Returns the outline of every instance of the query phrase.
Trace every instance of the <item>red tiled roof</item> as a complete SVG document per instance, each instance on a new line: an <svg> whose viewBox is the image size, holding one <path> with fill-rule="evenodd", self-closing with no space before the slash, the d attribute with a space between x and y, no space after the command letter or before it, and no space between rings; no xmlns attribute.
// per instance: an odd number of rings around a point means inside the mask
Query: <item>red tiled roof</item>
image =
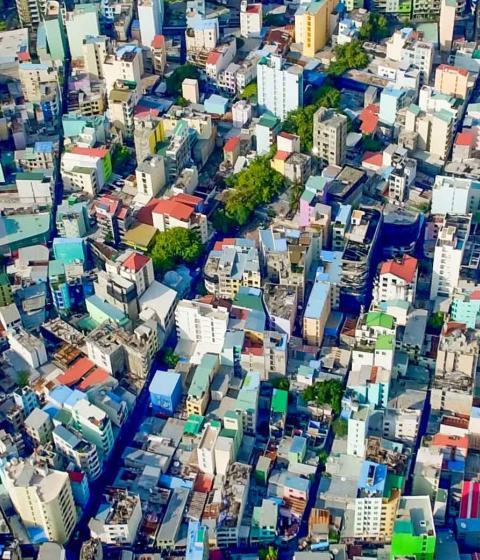
<svg viewBox="0 0 480 560"><path fill-rule="evenodd" d="M104 382L109 378L109 374L101 368L95 368L91 373L84 378L82 382L78 385L78 389L83 391L95 385L100 384Z"/></svg>
<svg viewBox="0 0 480 560"><path fill-rule="evenodd" d="M415 276L416 271L418 262L416 258L408 255L404 255L401 261L397 260L392 260L384 262L381 268L380 274L392 274L397 277L401 278L407 282L412 282Z"/></svg>
<svg viewBox="0 0 480 560"><path fill-rule="evenodd" d="M216 241L214 248L215 251L220 251L222 250L223 246L228 246L235 245L235 239L233 238L226 238L220 241Z"/></svg>
<svg viewBox="0 0 480 560"><path fill-rule="evenodd" d="M470 298L470 300L480 300L480 290L475 290L471 293Z"/></svg>
<svg viewBox="0 0 480 560"><path fill-rule="evenodd" d="M279 160L284 161L290 156L290 153L286 151L279 151L281 150L277 151L274 157L275 160Z"/></svg>
<svg viewBox="0 0 480 560"><path fill-rule="evenodd" d="M381 167L383 163L383 154L380 152L374 152L366 151L362 159L362 163L364 163L378 167Z"/></svg>
<svg viewBox="0 0 480 560"><path fill-rule="evenodd" d="M188 221L194 212L194 209L189 205L178 202L173 199L160 199L153 210L154 213L159 214L164 214L172 217L179 220L184 221Z"/></svg>
<svg viewBox="0 0 480 560"><path fill-rule="evenodd" d="M153 226L152 212L156 205L158 201L158 199L153 198L142 208L138 211L136 215L136 219L141 223Z"/></svg>
<svg viewBox="0 0 480 560"><path fill-rule="evenodd" d="M379 120L378 114L379 112L379 106L375 104L371 104L364 108L359 117L362 123L360 127L360 131L364 134L372 134L376 130Z"/></svg>
<svg viewBox="0 0 480 560"><path fill-rule="evenodd" d="M160 35L155 35L152 41L151 46L154 48L162 48L165 44L165 40L164 36L159 34Z"/></svg>
<svg viewBox="0 0 480 560"><path fill-rule="evenodd" d="M102 158L106 156L109 152L108 148L92 148L76 146L70 152L80 155L84 155L86 156Z"/></svg>
<svg viewBox="0 0 480 560"><path fill-rule="evenodd" d="M432 445L440 447L448 446L463 449L468 449L469 441L467 435L463 436L458 436L446 434L439 433L434 435L432 439Z"/></svg>
<svg viewBox="0 0 480 560"><path fill-rule="evenodd" d="M225 144L224 147L224 151L227 152L231 152L237 147L240 142L240 137L238 136L233 136L235 137L231 137Z"/></svg>
<svg viewBox="0 0 480 560"><path fill-rule="evenodd" d="M260 13L262 8L261 4L253 4L248 6L246 11L247 13L256 14Z"/></svg>
<svg viewBox="0 0 480 560"><path fill-rule="evenodd" d="M283 131L277 135L277 136L289 139L289 140L293 140L297 138L297 135Z"/></svg>
<svg viewBox="0 0 480 560"><path fill-rule="evenodd" d="M81 379L94 367L94 363L87 358L83 357L78 360L63 373L57 379L60 383L67 386L72 385L76 383Z"/></svg>
<svg viewBox="0 0 480 560"><path fill-rule="evenodd" d="M79 483L82 482L85 476L86 475L82 472L74 471L68 471L69 479L73 482Z"/></svg>
<svg viewBox="0 0 480 560"><path fill-rule="evenodd" d="M456 145L469 146L473 144L475 136L472 132L461 132L457 134L457 136L455 142Z"/></svg>
<svg viewBox="0 0 480 560"><path fill-rule="evenodd" d="M134 272L139 272L150 260L148 257L134 251L128 258L123 261L122 265L125 269L136 271Z"/></svg>
<svg viewBox="0 0 480 560"><path fill-rule="evenodd" d="M206 64L216 64L221 56L221 53L217 51L214 50L210 52L207 57Z"/></svg>
<svg viewBox="0 0 480 560"><path fill-rule="evenodd" d="M458 330L461 331L466 331L466 324L460 322L450 321L444 324L443 333L445 336L449 336L453 333Z"/></svg>
<svg viewBox="0 0 480 560"><path fill-rule="evenodd" d="M28 61L30 60L30 56L29 52L25 51L21 51L17 53L17 57L19 61L24 62Z"/></svg>
<svg viewBox="0 0 480 560"><path fill-rule="evenodd" d="M468 76L468 70L454 66L445 64L442 64L438 66L437 71L442 71L455 72L464 76Z"/></svg>
<svg viewBox="0 0 480 560"><path fill-rule="evenodd" d="M195 207L204 201L201 197L200 197L186 193L180 193L178 194L173 196L172 198L177 202Z"/></svg>

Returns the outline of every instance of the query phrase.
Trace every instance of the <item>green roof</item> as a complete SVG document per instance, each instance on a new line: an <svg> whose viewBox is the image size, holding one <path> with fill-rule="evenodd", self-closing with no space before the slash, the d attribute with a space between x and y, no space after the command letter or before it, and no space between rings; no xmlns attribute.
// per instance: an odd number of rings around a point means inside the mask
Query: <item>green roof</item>
<svg viewBox="0 0 480 560"><path fill-rule="evenodd" d="M262 115L258 122L259 125L267 127L271 129L276 127L280 120L271 113L267 112L263 114Z"/></svg>
<svg viewBox="0 0 480 560"><path fill-rule="evenodd" d="M447 123L449 123L452 121L453 117L452 113L445 109L442 109L434 114L442 120Z"/></svg>
<svg viewBox="0 0 480 560"><path fill-rule="evenodd" d="M38 172L20 172L15 175L16 179L21 180L41 180L45 177L45 172L41 172L37 171Z"/></svg>
<svg viewBox="0 0 480 560"><path fill-rule="evenodd" d="M420 112L420 108L419 106L412 103L411 105L410 103L409 110L414 113L418 115Z"/></svg>
<svg viewBox="0 0 480 560"><path fill-rule="evenodd" d="M376 351L377 350L392 350L394 345L394 339L392 335L380 335L377 339L375 346Z"/></svg>
<svg viewBox="0 0 480 560"><path fill-rule="evenodd" d="M7 274L5 272L1 272L3 273L0 273L0 286L3 286L10 285L9 279Z"/></svg>
<svg viewBox="0 0 480 560"><path fill-rule="evenodd" d="M208 390L210 384L210 380L213 376L213 371L217 364L217 357L212 354L205 354L196 369L187 395L197 398L201 398L204 392Z"/></svg>
<svg viewBox="0 0 480 560"><path fill-rule="evenodd" d="M192 414L188 418L186 423L184 427L184 433L196 435L200 432L202 426L204 421L204 416Z"/></svg>
<svg viewBox="0 0 480 560"><path fill-rule="evenodd" d="M280 389L274 389L273 392L271 406L272 411L278 413L282 413L286 414L288 407L288 391Z"/></svg>
<svg viewBox="0 0 480 560"><path fill-rule="evenodd" d="M264 312L263 302L262 297L260 291L258 294L246 293L246 291L240 290L235 297L233 303L236 306L241 307L247 309L259 311Z"/></svg>
<svg viewBox="0 0 480 560"><path fill-rule="evenodd" d="M369 312L366 317L366 327L381 327L386 329L390 329L390 330L394 328L394 317L385 313L381 312Z"/></svg>

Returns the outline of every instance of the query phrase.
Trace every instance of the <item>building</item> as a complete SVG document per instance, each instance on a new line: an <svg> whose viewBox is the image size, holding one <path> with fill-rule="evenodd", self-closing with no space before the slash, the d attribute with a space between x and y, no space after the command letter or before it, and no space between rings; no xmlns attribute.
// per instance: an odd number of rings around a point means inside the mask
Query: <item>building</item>
<svg viewBox="0 0 480 560"><path fill-rule="evenodd" d="M313 153L325 163L329 165L343 165L346 153L347 117L338 113L334 110L321 107L314 113L313 142Z"/></svg>
<svg viewBox="0 0 480 560"><path fill-rule="evenodd" d="M85 148L80 146L76 146L69 151L65 151L62 155L61 162L61 168L62 178L65 184L66 189L73 191L79 190L87 192L90 196L94 197L104 186L109 179L112 173L112 169L110 153L108 148Z"/></svg>
<svg viewBox="0 0 480 560"><path fill-rule="evenodd" d="M331 20L335 5L332 0L323 1L319 0L307 4L303 4L298 7L295 16L295 42L302 45L302 55L308 57L314 57L317 51L321 50L329 41L335 25Z"/></svg>
<svg viewBox="0 0 480 560"><path fill-rule="evenodd" d="M188 340L198 343L206 343L218 346L219 350L223 347L229 319L229 312L227 308L220 305L215 305L206 301L198 300L181 300L178 304L175 311L175 316L177 335L179 339Z"/></svg>
<svg viewBox="0 0 480 560"><path fill-rule="evenodd" d="M208 560L209 551L208 536L208 528L197 521L190 520L188 524L187 544L185 556L185 560Z"/></svg>
<svg viewBox="0 0 480 560"><path fill-rule="evenodd" d="M466 178L437 175L432 190L432 205L431 210L432 214L440 214L444 216L448 214L460 215L469 214L475 214L480 208L480 182L475 180Z"/></svg>
<svg viewBox="0 0 480 560"><path fill-rule="evenodd" d="M357 497L355 501L354 524L354 534L355 538L368 541L381 542L385 543L390 542L393 530L396 512L398 504L399 492L393 492L389 497L384 497L387 478L387 465L366 460L362 464L358 484Z"/></svg>
<svg viewBox="0 0 480 560"><path fill-rule="evenodd" d="M276 116L269 112L264 112L255 125L256 150L258 155L263 155L269 152L271 146L275 144L277 135L281 128L280 121Z"/></svg>
<svg viewBox="0 0 480 560"><path fill-rule="evenodd" d="M123 203L120 197L111 194L107 194L95 200L94 205L95 215L99 229L99 236L97 239L102 242L116 246L120 244L123 238L133 222L133 218L131 208Z"/></svg>
<svg viewBox="0 0 480 560"><path fill-rule="evenodd" d="M150 198L154 197L162 190L166 183L165 166L164 158L160 156L149 156L137 165L136 172L137 188L138 192L146 195Z"/></svg>
<svg viewBox="0 0 480 560"><path fill-rule="evenodd" d="M241 36L246 38L253 37L260 37L263 23L262 4L260 3L256 3L248 4L248 0L242 0L240 4L240 32Z"/></svg>
<svg viewBox="0 0 480 560"><path fill-rule="evenodd" d="M469 215L457 216L453 216L447 215L439 230L434 252L433 269L432 279L430 293L430 299L433 300L438 297L447 297L451 296L458 285L458 281L460 276L460 270L469 233L471 219Z"/></svg>
<svg viewBox="0 0 480 560"><path fill-rule="evenodd" d="M364 457L365 453L369 421L371 414L371 405L357 405L351 412L348 421L347 448L347 454L350 455L360 457Z"/></svg>
<svg viewBox="0 0 480 560"><path fill-rule="evenodd" d="M152 64L154 73L157 75L162 76L164 75L167 62L167 51L166 47L165 38L163 35L155 35L151 43Z"/></svg>
<svg viewBox="0 0 480 560"><path fill-rule="evenodd" d="M303 327L302 336L307 344L320 347L323 340L325 326L329 317L331 308L330 289L330 284L321 280L317 275L304 312L303 321Z"/></svg>
<svg viewBox="0 0 480 560"><path fill-rule="evenodd" d="M98 5L87 3L83 4L75 5L73 11L67 13L65 22L67 33L70 52L72 59L83 59L84 53L84 41L89 37L98 37L100 34Z"/></svg>
<svg viewBox="0 0 480 560"><path fill-rule="evenodd" d="M91 518L88 525L92 537L98 539L103 543L109 545L130 545L134 544L142 517L142 509L139 496L131 493L126 490L118 488L113 488L104 496L104 500L95 517Z"/></svg>
<svg viewBox="0 0 480 560"><path fill-rule="evenodd" d="M216 443L221 431L221 424L217 420L206 424L203 433L197 448L197 458L198 466L201 472L211 475L215 475L216 473L215 449Z"/></svg>
<svg viewBox="0 0 480 560"><path fill-rule="evenodd" d="M67 51L67 44L63 19L60 10L60 4L54 0L49 0L46 4L46 11L45 11L43 24L47 40L48 49L52 60L63 63L65 59Z"/></svg>
<svg viewBox="0 0 480 560"><path fill-rule="evenodd" d="M429 496L405 496L400 499L393 530L391 545L391 558L406 557L415 557L416 560L433 560L435 555L436 537L436 532L431 509L430 500Z"/></svg>
<svg viewBox="0 0 480 560"><path fill-rule="evenodd" d="M192 103L199 103L200 99L198 80L189 78L185 78L182 83L182 97L188 101Z"/></svg>
<svg viewBox="0 0 480 560"><path fill-rule="evenodd" d="M239 238L240 239L226 239L216 242L206 261L204 269L205 285L208 292L220 298L234 299L241 286L260 288L261 284L260 264L258 252L253 241Z"/></svg>
<svg viewBox="0 0 480 560"><path fill-rule="evenodd" d="M202 199L192 195L181 193L168 198L160 199L155 206L152 212L153 225L161 232L180 227L197 232L202 243L206 243L208 239L208 225L206 216L202 213L200 209L203 203Z"/></svg>
<svg viewBox="0 0 480 560"><path fill-rule="evenodd" d="M454 29L457 6L457 2L454 0L441 0L440 16L439 23L439 36L440 50L446 52L450 52L452 46Z"/></svg>
<svg viewBox="0 0 480 560"><path fill-rule="evenodd" d="M99 455L103 459L107 459L113 447L114 440L111 421L105 412L85 399L79 399L72 408L72 413L75 427L87 441L95 445Z"/></svg>
<svg viewBox="0 0 480 560"><path fill-rule="evenodd" d="M72 461L77 469L86 474L89 480L95 480L100 476L102 469L102 464L99 458L98 452L95 445L87 441L78 434L62 425L58 424L54 429L52 433L54 445L56 450L70 461Z"/></svg>
<svg viewBox="0 0 480 560"><path fill-rule="evenodd" d="M45 364L48 360L45 344L42 339L31 334L22 328L18 327L9 331L7 334L8 341L12 350L21 357L28 366L32 368L37 368Z"/></svg>
<svg viewBox="0 0 480 560"><path fill-rule="evenodd" d="M51 440L51 436L53 429L53 424L48 414L40 408L35 408L27 417L25 420L25 428L26 432L33 442L35 446L42 445Z"/></svg>
<svg viewBox="0 0 480 560"><path fill-rule="evenodd" d="M290 65L286 64L280 55L272 54L268 57L263 57L257 64L258 103L263 111L269 111L283 121L289 112L303 106L303 69L297 65Z"/></svg>
<svg viewBox="0 0 480 560"><path fill-rule="evenodd" d="M168 371L162 371L158 370L155 374L149 386L150 399L154 412L170 416L174 414L181 400L182 394L182 382L180 374Z"/></svg>
<svg viewBox="0 0 480 560"><path fill-rule="evenodd" d="M143 46L148 47L152 44L156 36L161 35L163 24L163 0L142 0L138 2L138 13L140 29L141 42Z"/></svg>
<svg viewBox="0 0 480 560"><path fill-rule="evenodd" d="M467 69L442 64L437 67L435 74L435 90L440 93L447 95L451 95L462 99L466 99L470 90L474 83Z"/></svg>
<svg viewBox="0 0 480 560"><path fill-rule="evenodd" d="M89 220L87 204L86 202L77 202L76 198L73 196L62 202L57 208L56 220L57 232L60 237L71 238L84 238L89 230Z"/></svg>
<svg viewBox="0 0 480 560"><path fill-rule="evenodd" d="M345 235L346 243L342 261L342 274L340 282L340 305L342 309L358 309L362 305L367 305L370 299L372 278L372 263L375 257L376 246L382 219L380 212L373 208L362 207L352 212L350 229Z"/></svg>
<svg viewBox="0 0 480 560"><path fill-rule="evenodd" d="M217 355L207 353L202 358L199 365L196 368L188 391L186 405L187 414L197 414L204 415L210 398L210 384L219 367L219 361Z"/></svg>
<svg viewBox="0 0 480 560"><path fill-rule="evenodd" d="M4 464L0 472L1 481L9 495L15 509L26 527L40 529L47 540L65 544L72 535L77 520L77 516L68 474L63 472L22 460L13 460Z"/></svg>
<svg viewBox="0 0 480 560"><path fill-rule="evenodd" d="M465 324L469 329L475 329L477 325L477 321L480 311L480 294L478 290L476 290L469 294L460 293L453 296L450 312L451 319L456 322Z"/></svg>
<svg viewBox="0 0 480 560"><path fill-rule="evenodd" d="M374 298L376 302L399 300L408 302L413 304L415 299L418 270L418 263L417 259L409 255L403 255L401 257L384 262L381 267L378 277L375 282L374 291Z"/></svg>

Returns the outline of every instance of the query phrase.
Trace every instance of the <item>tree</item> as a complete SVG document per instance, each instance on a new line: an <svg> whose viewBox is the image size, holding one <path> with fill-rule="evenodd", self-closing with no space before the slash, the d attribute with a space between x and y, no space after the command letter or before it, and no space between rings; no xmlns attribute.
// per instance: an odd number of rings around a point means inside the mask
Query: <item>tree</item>
<svg viewBox="0 0 480 560"><path fill-rule="evenodd" d="M175 104L181 107L186 107L188 106L190 102L182 96L179 96L176 101Z"/></svg>
<svg viewBox="0 0 480 560"><path fill-rule="evenodd" d="M171 348L167 348L163 351L162 358L162 359L169 368L174 369L177 364L180 358L174 352Z"/></svg>
<svg viewBox="0 0 480 560"><path fill-rule="evenodd" d="M257 98L258 88L257 83L258 82L254 81L246 85L246 86L243 90L240 95L242 99L251 100L255 99Z"/></svg>
<svg viewBox="0 0 480 560"><path fill-rule="evenodd" d="M267 548L263 548L259 550L259 556L260 560L277 560L278 558L278 550L273 547L274 546L270 546Z"/></svg>
<svg viewBox="0 0 480 560"><path fill-rule="evenodd" d="M343 393L343 389L342 384L338 381L330 378L329 380L317 382L303 390L303 399L307 402L313 402L320 407L326 405L330 406L335 414L339 414L341 410L341 404Z"/></svg>
<svg viewBox="0 0 480 560"><path fill-rule="evenodd" d="M184 64L173 71L171 75L167 77L166 82L166 86L167 94L171 96L180 95L182 90L182 86L183 80L189 78L194 79L198 79L200 74L198 69L194 65L190 64Z"/></svg>
<svg viewBox="0 0 480 560"><path fill-rule="evenodd" d="M439 333L441 330L443 326L445 317L444 313L440 311L434 313L428 318L427 325L430 331L435 333Z"/></svg>
<svg viewBox="0 0 480 560"><path fill-rule="evenodd" d="M276 389L279 389L288 391L290 386L290 382L288 378L284 377L278 377L280 378L276 378L271 381L271 385Z"/></svg>
<svg viewBox="0 0 480 560"><path fill-rule="evenodd" d="M377 42L380 41L389 35L388 21L384 15L373 12L370 12L369 16L368 21L363 24L359 31L359 38L363 40L373 41Z"/></svg>
<svg viewBox="0 0 480 560"><path fill-rule="evenodd" d="M354 40L349 43L340 45L336 45L334 52L335 54L335 60L330 65L328 69L329 74L336 76L340 76L350 69L361 69L366 67L369 62L369 58L363 47L361 42L357 40Z"/></svg>
<svg viewBox="0 0 480 560"><path fill-rule="evenodd" d="M27 370L20 370L18 374L17 383L20 388L26 387L28 385L30 376L30 372Z"/></svg>
<svg viewBox="0 0 480 560"><path fill-rule="evenodd" d="M329 455L328 452L323 449L318 452L318 456L319 462L321 465L325 465L327 461Z"/></svg>
<svg viewBox="0 0 480 560"><path fill-rule="evenodd" d="M299 207L300 199L304 189L303 185L297 183L291 186L290 193L290 198L289 202L290 206L290 212L296 213Z"/></svg>
<svg viewBox="0 0 480 560"><path fill-rule="evenodd" d="M238 225L236 221L228 216L224 208L218 208L214 213L211 220L213 228L217 231L225 234L229 232Z"/></svg>
<svg viewBox="0 0 480 560"><path fill-rule="evenodd" d="M365 135L363 138L363 147L365 151L374 151L372 152L380 151L382 148L382 143L378 140L374 139L371 135Z"/></svg>
<svg viewBox="0 0 480 560"><path fill-rule="evenodd" d="M326 85L321 87L315 95L312 103L306 106L290 112L284 122L283 126L283 130L300 136L302 152L311 152L313 145L313 118L316 111L321 107L334 108L338 108L340 104L340 91L330 85Z"/></svg>
<svg viewBox="0 0 480 560"><path fill-rule="evenodd" d="M266 156L260 156L251 162L249 166L238 173L227 179L227 183L231 188L226 196L225 211L225 215L231 220L237 224L242 225L246 223L252 213L258 206L269 203L285 189L285 181L282 175L272 168L270 164L270 159Z"/></svg>
<svg viewBox="0 0 480 560"><path fill-rule="evenodd" d="M345 437L348 433L348 422L342 418L337 418L332 424L332 428L334 432L337 437L341 438Z"/></svg>
<svg viewBox="0 0 480 560"><path fill-rule="evenodd" d="M202 250L202 244L197 232L188 229L177 227L160 233L156 236L155 241L150 253L155 269L159 272L163 273L173 268L178 264L182 262L189 263L193 263L200 257Z"/></svg>

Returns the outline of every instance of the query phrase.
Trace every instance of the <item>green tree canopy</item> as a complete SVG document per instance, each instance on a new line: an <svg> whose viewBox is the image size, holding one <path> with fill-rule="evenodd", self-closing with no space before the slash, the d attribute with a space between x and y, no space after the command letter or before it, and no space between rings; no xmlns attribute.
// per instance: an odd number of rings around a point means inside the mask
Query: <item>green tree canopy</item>
<svg viewBox="0 0 480 560"><path fill-rule="evenodd" d="M284 377L278 377L280 378L276 378L271 381L271 384L274 388L288 391L290 386L290 382L288 378Z"/></svg>
<svg viewBox="0 0 480 560"><path fill-rule="evenodd" d="M268 156L260 156L251 162L249 166L231 177L227 180L227 184L232 188L227 194L225 206L225 213L226 217L236 223L241 225L245 224L254 210L260 205L270 203L285 187L285 181L282 175L272 168L270 164L270 160Z"/></svg>
<svg viewBox="0 0 480 560"><path fill-rule="evenodd" d="M173 350L171 348L167 348L163 351L162 355L162 359L168 367L174 369L179 360L179 356L175 354Z"/></svg>
<svg viewBox="0 0 480 560"><path fill-rule="evenodd" d="M257 94L258 90L257 83L255 80L247 85L246 86L241 93L240 96L242 99L246 99L248 100L257 98Z"/></svg>
<svg viewBox="0 0 480 560"><path fill-rule="evenodd" d="M200 74L198 69L194 65L190 64L186 64L175 69L172 73L166 80L166 84L167 94L172 96L176 95L177 96L181 94L182 90L182 84L184 79L189 78L194 79L198 79Z"/></svg>
<svg viewBox="0 0 480 560"><path fill-rule="evenodd" d="M332 76L340 76L350 69L361 69L366 67L369 62L369 58L363 47L361 42L357 40L354 40L349 43L338 45L337 44L334 50L335 56L335 61L330 64L328 71Z"/></svg>
<svg viewBox="0 0 480 560"><path fill-rule="evenodd" d="M334 432L336 436L341 438L345 437L348 433L348 422L342 418L338 418L333 422L332 427Z"/></svg>
<svg viewBox="0 0 480 560"><path fill-rule="evenodd" d="M295 110L289 113L283 124L283 130L300 136L302 152L311 152L313 145L313 117L315 112L321 107L334 108L338 108L340 104L340 91L330 85L326 85L321 87L315 95L312 103L304 107Z"/></svg>
<svg viewBox="0 0 480 560"><path fill-rule="evenodd" d="M29 382L30 376L30 372L27 370L22 370L18 372L17 382L19 387L22 388L27 386Z"/></svg>
<svg viewBox="0 0 480 560"><path fill-rule="evenodd" d="M150 256L157 271L163 273L173 268L178 264L182 262L191 263L195 262L200 256L202 251L202 244L197 232L183 228L178 227L159 233L156 237L155 242L150 252Z"/></svg>
<svg viewBox="0 0 480 560"><path fill-rule="evenodd" d="M303 399L307 402L313 402L318 406L330 405L335 414L339 414L341 410L341 404L343 393L343 389L342 384L338 381L330 378L329 380L317 382L303 390Z"/></svg>
<svg viewBox="0 0 480 560"><path fill-rule="evenodd" d="M363 40L374 41L380 41L389 35L388 21L384 15L374 12L370 12L368 20L362 26L359 31L359 38Z"/></svg>

